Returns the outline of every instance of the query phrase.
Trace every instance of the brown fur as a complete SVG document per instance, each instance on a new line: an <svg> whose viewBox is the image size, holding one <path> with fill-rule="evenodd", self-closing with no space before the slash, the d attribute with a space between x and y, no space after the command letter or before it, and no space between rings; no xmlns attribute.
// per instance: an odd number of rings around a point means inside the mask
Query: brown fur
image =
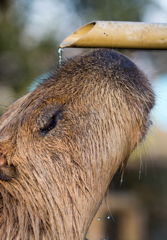
<svg viewBox="0 0 167 240"><path fill-rule="evenodd" d="M22 240L46 240L71 239L75 240L84 239L89 226L105 195L108 186L114 174L121 165L125 164L131 152L144 136L149 125L149 113L154 104L154 93L146 76L136 65L123 55L115 51L102 49L103 50L94 50L69 60L60 67L47 79L34 90L18 100L9 107L0 119L0 235L1 240L13 239Z"/></svg>

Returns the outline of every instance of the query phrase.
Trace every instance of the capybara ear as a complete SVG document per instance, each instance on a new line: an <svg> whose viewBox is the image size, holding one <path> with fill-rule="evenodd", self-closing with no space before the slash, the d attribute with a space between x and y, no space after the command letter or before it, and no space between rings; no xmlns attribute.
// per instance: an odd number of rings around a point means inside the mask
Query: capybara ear
<svg viewBox="0 0 167 240"><path fill-rule="evenodd" d="M6 158L6 149L5 151L4 147L0 146L0 180L2 180L6 181L11 179L15 177L16 177L16 168L12 165L8 165Z"/></svg>

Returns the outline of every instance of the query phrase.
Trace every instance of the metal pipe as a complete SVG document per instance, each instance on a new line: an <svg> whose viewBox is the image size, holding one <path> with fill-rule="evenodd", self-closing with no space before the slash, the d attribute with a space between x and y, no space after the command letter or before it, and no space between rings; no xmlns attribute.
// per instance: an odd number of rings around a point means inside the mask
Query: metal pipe
<svg viewBox="0 0 167 240"><path fill-rule="evenodd" d="M59 48L72 47L96 47L119 48L126 48L147 49L167 49L167 23L155 23L133 22L123 22L101 21L95 21L87 24L78 29L71 34L60 44Z"/></svg>

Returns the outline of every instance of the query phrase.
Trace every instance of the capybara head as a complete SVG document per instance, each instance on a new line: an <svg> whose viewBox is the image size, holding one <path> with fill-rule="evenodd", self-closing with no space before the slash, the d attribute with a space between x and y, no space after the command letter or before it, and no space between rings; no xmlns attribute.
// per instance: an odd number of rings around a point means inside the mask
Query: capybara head
<svg viewBox="0 0 167 240"><path fill-rule="evenodd" d="M49 77L36 87L36 89L14 102L5 112L0 119L0 232L1 240L12 239L32 240L71 239L75 240L84 239L89 226L105 195L108 186L113 176L119 167L125 165L128 158L135 147L145 135L150 124L149 115L155 101L153 90L145 74L129 59L120 53L107 49L97 49L73 58L64 63Z"/></svg>

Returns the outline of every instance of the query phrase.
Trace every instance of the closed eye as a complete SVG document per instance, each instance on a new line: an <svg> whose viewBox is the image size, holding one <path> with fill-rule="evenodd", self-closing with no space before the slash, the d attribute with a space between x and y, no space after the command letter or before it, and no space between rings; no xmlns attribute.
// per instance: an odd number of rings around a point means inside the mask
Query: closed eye
<svg viewBox="0 0 167 240"><path fill-rule="evenodd" d="M45 135L49 132L56 126L59 119L61 119L62 115L62 114L61 110L59 110L57 111L50 116L48 117L49 116L44 116L48 119L47 120L44 125L44 127L43 125L40 129L40 133L43 135Z"/></svg>

